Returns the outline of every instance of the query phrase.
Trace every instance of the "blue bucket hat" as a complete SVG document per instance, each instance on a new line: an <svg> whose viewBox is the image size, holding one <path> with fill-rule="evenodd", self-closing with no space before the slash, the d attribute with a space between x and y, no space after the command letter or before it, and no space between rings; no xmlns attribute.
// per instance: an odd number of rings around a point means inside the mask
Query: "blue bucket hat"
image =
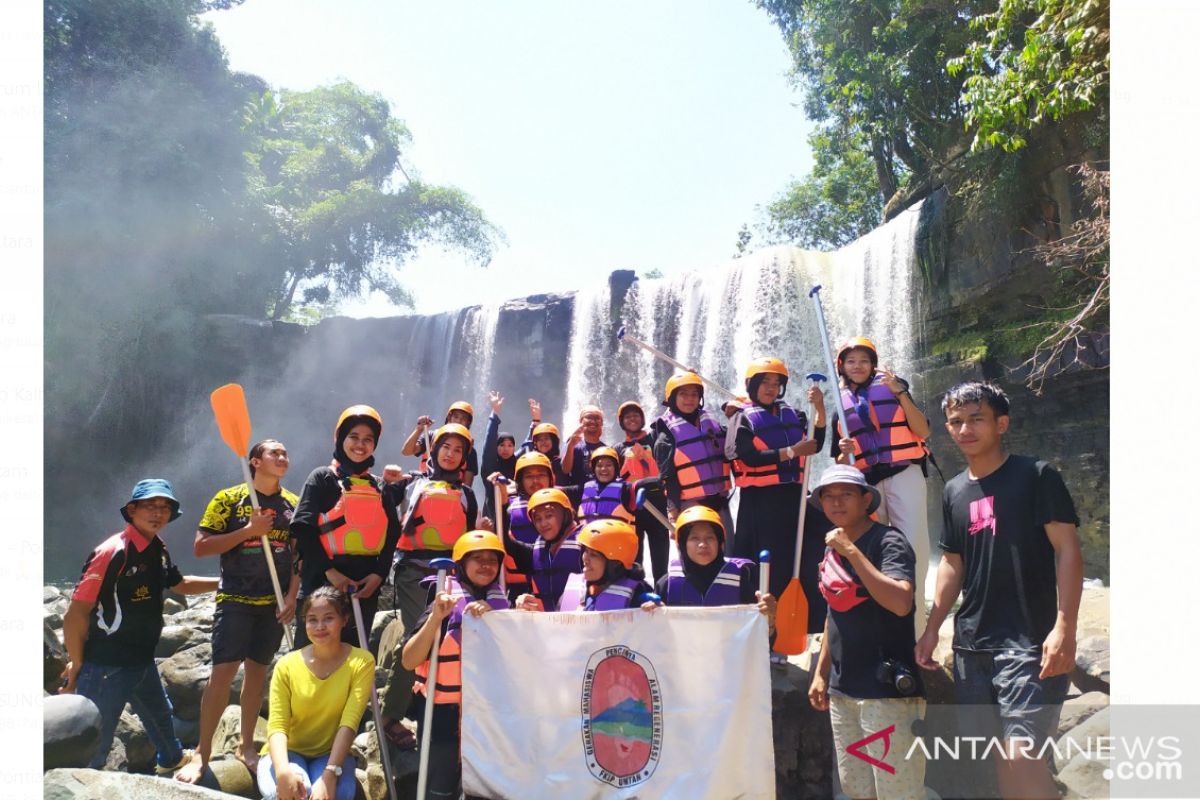
<svg viewBox="0 0 1200 800"><path fill-rule="evenodd" d="M818 484L812 491L810 497L810 503L818 509L823 511L820 496L821 489L834 484L849 484L857 486L870 493L872 497L867 509L868 514L873 513L879 506L881 502L881 495L877 488L868 484L861 470L852 465L836 464L826 469L821 475Z"/></svg>
<svg viewBox="0 0 1200 800"><path fill-rule="evenodd" d="M174 493L173 488L168 480L159 478L144 479L136 483L132 490L130 498L120 509L123 518L128 522L132 522L127 509L127 504L160 496L170 501L173 507L170 521L177 519L181 514L179 502Z"/></svg>

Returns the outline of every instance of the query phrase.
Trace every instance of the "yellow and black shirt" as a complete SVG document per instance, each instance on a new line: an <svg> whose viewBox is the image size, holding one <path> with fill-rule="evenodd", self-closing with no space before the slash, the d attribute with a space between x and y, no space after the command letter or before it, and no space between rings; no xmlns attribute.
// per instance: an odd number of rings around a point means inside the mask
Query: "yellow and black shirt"
<svg viewBox="0 0 1200 800"><path fill-rule="evenodd" d="M263 556L260 538L253 538L222 554L220 558L221 573L216 602L237 602L245 605L273 607L275 603L274 591L269 572ZM271 495L258 494L260 508L276 512L274 524L268 536L281 586L286 593L292 571L293 554L289 539L290 523L299 497L282 487L279 493ZM199 524L200 531L212 534L224 534L244 527L249 522L252 512L247 485L243 483L219 491L209 504Z"/></svg>

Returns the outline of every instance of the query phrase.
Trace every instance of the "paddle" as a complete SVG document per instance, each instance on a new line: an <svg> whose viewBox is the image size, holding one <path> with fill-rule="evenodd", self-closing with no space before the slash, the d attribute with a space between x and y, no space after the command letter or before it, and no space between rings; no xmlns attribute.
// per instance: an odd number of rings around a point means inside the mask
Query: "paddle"
<svg viewBox="0 0 1200 800"><path fill-rule="evenodd" d="M430 665L425 685L425 702L420 750L417 795L418 800L425 800L427 787L429 752L431 736L432 716L435 703L436 687L440 645L442 637L440 627L433 643L430 658ZM436 558L428 563L437 569L436 587L441 591L448 591L447 578L448 571L454 568L454 560L446 558Z"/></svg>
<svg viewBox="0 0 1200 800"><path fill-rule="evenodd" d="M799 581L799 576L805 520L808 503L807 498L809 479L812 469L811 463L807 458L801 484L801 501L798 519L792 576L778 600L776 615L776 637L773 647L776 651L788 655L799 655L807 649L808 619L809 612L807 598ZM809 415L806 439L812 439L815 411ZM819 373L808 373L806 378L818 383L827 379Z"/></svg>
<svg viewBox="0 0 1200 800"><path fill-rule="evenodd" d="M828 371L830 375L834 376L835 384L835 407L843 436L848 436L849 429L846 420L839 389L836 380L838 375L831 348L822 305L819 294L821 286L816 284L810 291L809 296L813 299L814 303ZM848 457L850 465L854 463L854 456L851 452Z"/></svg>
<svg viewBox="0 0 1200 800"><path fill-rule="evenodd" d="M618 331L617 338L622 341L627 341L646 350L656 357L670 364L683 371L692 372L696 374L704 384L732 399L738 399L734 393L701 375L697 372L652 346L634 337L627 334L625 328L621 327Z"/></svg>
<svg viewBox="0 0 1200 800"><path fill-rule="evenodd" d="M210 400L221 437L239 460L253 510L256 514L260 509L248 462L251 432L250 418L243 389L239 384L230 383L220 387L211 393ZM278 609L284 609L283 594L268 538L265 534L260 537L262 550L268 566ZM293 637L290 625L284 625L283 630L288 650L293 649Z"/></svg>
<svg viewBox="0 0 1200 800"><path fill-rule="evenodd" d="M761 550L759 556L759 564L760 568L759 572L760 594L765 595L769 594L770 576L770 554L768 550ZM776 624L778 626L778 620Z"/></svg>
<svg viewBox="0 0 1200 800"><path fill-rule="evenodd" d="M668 519L653 505L646 502L645 489L638 489L635 501L635 509L646 509L669 533L673 528Z"/></svg>
<svg viewBox="0 0 1200 800"><path fill-rule="evenodd" d="M376 734L383 766L391 800L396 800L396 791L388 747L388 743L385 736L377 690L374 681L371 681L371 702ZM367 636L363 615L358 597L355 591L357 587L351 583L348 588L359 638L360 646L366 649Z"/></svg>
<svg viewBox="0 0 1200 800"><path fill-rule="evenodd" d="M503 546L505 546L503 512L504 514L503 500L504 490L499 482L494 482L494 489L495 521L496 532ZM499 572L499 581L501 590L507 597L507 583L506 576L507 562L512 561L515 569L515 559L505 553Z"/></svg>

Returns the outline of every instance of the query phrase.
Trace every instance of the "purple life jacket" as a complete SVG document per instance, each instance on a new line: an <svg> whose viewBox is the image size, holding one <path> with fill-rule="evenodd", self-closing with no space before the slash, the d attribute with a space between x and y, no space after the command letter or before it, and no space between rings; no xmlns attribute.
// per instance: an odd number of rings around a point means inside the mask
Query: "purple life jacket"
<svg viewBox="0 0 1200 800"><path fill-rule="evenodd" d="M569 578L559 604L559 611L587 610L592 611L625 610L631 608L635 603L634 593L638 588L640 582L629 577L620 579L609 585L600 593L594 596L588 596L586 581L581 573L573 573Z"/></svg>
<svg viewBox="0 0 1200 800"><path fill-rule="evenodd" d="M741 571L745 565L751 563L748 559L736 558L725 558L724 564L703 596L699 592L686 578L681 560L673 558L668 567L665 604L669 606L703 606L707 607L737 605L741 604Z"/></svg>
<svg viewBox="0 0 1200 800"><path fill-rule="evenodd" d="M551 555L551 544L539 536L533 547L532 555L533 567L533 577L544 608L552 610L560 607L560 602L570 578L582 572L581 546L576 538L578 532L578 527L566 533L557 550ZM576 597L574 607L561 610L573 610L579 605Z"/></svg>
<svg viewBox="0 0 1200 800"><path fill-rule="evenodd" d="M447 633L461 644L461 625L465 607L474 600L471 594L458 582L457 578L450 577L450 595L456 599L454 608L448 618ZM488 586L485 599L494 610L505 610L511 607L507 597L501 589L498 580Z"/></svg>
<svg viewBox="0 0 1200 800"><path fill-rule="evenodd" d="M582 522L589 522L599 518L616 518L631 522L633 517L622 504L622 491L625 483L618 478L602 486L598 481L592 480L585 484L582 493L577 516Z"/></svg>
<svg viewBox="0 0 1200 800"><path fill-rule="evenodd" d="M528 498L517 495L511 498L508 506L509 520L509 530L514 538L526 544L534 544L541 539L528 514Z"/></svg>
<svg viewBox="0 0 1200 800"><path fill-rule="evenodd" d="M840 389L840 398L849 431L847 435L855 440L855 465L862 469L879 464L904 465L920 461L927 456L926 445L909 429L907 417L898 398L883 382L882 375L876 374L866 389L856 395L848 388ZM865 410L867 414L865 420L861 412Z"/></svg>
<svg viewBox="0 0 1200 800"><path fill-rule="evenodd" d="M743 413L749 424L758 444L765 444L765 449L778 450L799 444L806 435L805 427L794 409L782 401L776 401L780 416L772 415L771 410L754 403L742 408ZM772 465L778 476L778 483L800 483L803 470L801 456Z"/></svg>
<svg viewBox="0 0 1200 800"><path fill-rule="evenodd" d="M730 489L729 465L725 458L724 443L719 424L710 415L700 412L698 427L668 409L661 417L675 438L674 464L680 488L680 500L688 500L723 494Z"/></svg>

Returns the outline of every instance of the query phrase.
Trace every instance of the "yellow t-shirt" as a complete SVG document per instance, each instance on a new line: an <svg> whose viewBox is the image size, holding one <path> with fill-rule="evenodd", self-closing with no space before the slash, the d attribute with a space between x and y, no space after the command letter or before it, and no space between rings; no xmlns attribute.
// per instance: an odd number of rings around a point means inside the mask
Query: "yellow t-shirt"
<svg viewBox="0 0 1200 800"><path fill-rule="evenodd" d="M270 684L270 707L267 736L280 732L286 733L288 749L310 758L330 752L337 730L343 726L356 730L368 702L375 675L375 659L368 651L354 646L345 661L325 680L318 679L305 664L302 652L298 650L285 655L276 665ZM268 753L268 747L264 746L262 753Z"/></svg>

